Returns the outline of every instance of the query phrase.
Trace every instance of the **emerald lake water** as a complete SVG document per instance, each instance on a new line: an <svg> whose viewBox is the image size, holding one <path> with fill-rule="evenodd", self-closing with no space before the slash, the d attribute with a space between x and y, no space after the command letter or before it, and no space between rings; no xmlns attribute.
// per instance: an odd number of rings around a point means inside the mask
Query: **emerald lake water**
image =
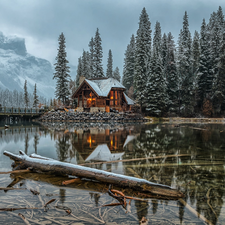
<svg viewBox="0 0 225 225"><path fill-rule="evenodd" d="M96 183L85 180L74 183L67 186L62 186L62 181L70 179L69 178L36 173L0 174L0 187L6 187L21 188L21 190L0 190L0 224L26 224L18 214L22 214L30 224L70 224L74 225L91 224L107 224L111 225L124 224L225 224L225 185L224 181L225 173L225 124L174 124L166 123L144 124L128 124L124 125L110 124L96 124L52 123L45 124L31 123L11 124L8 129L4 129L4 124L0 124L0 172L11 171L12 160L2 154L5 150L16 154L21 150L28 154L34 153L47 157L74 164L86 164L86 166L125 175L143 178L152 182L168 185L179 190L185 194L183 201L175 200L150 198L137 191L119 189L127 195L134 196L146 201L130 200L126 209L121 206L100 206L118 202L107 193L108 185ZM1 211L2 208L34 208L32 209L21 209L13 211ZM50 199L56 199L44 209L43 207ZM39 195L34 195L29 189L39 192ZM91 162L104 162L100 164L87 164ZM110 163L105 161L117 161ZM131 160L140 158L140 160Z"/></svg>

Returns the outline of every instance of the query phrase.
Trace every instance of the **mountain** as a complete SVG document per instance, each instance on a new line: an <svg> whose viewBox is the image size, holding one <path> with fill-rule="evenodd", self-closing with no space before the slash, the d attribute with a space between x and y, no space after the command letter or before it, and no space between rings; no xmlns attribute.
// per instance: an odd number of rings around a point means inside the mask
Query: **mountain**
<svg viewBox="0 0 225 225"><path fill-rule="evenodd" d="M49 99L50 98L54 97L55 85L55 81L52 79L54 70L53 67L49 61L41 58L38 58L28 53L27 52L24 38L20 38L15 36L11 37L7 37L0 31L0 88L5 89L23 91L24 83L27 79L27 87L29 93L33 93L35 82L37 85L37 92L39 96L43 96Z"/></svg>

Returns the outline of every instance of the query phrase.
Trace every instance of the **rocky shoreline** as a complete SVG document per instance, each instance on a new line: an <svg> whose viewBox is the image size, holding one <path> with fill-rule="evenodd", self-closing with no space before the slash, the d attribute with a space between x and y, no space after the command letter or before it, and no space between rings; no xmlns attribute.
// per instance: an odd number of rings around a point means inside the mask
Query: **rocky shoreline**
<svg viewBox="0 0 225 225"><path fill-rule="evenodd" d="M62 122L62 121L80 123L116 123L130 123L130 122L134 123L147 122L148 120L142 115L138 113L124 112L98 112L94 113L86 112L76 112L56 111L49 111L41 116L41 117L37 119L38 121L45 122L49 121Z"/></svg>

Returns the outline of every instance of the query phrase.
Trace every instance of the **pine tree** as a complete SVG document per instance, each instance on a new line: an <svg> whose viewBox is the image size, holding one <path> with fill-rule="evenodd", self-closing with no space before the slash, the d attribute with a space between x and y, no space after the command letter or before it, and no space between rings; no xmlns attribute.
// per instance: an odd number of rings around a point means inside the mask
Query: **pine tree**
<svg viewBox="0 0 225 225"><path fill-rule="evenodd" d="M213 12L212 16L211 14L210 20L208 26L208 31L210 34L210 50L211 62L213 77L215 77L218 71L218 67L217 67L219 59L220 45L222 36L221 31L221 25L218 18L217 13Z"/></svg>
<svg viewBox="0 0 225 225"><path fill-rule="evenodd" d="M104 75L102 63L103 54L102 47L102 41L100 35L98 27L97 30L95 34L94 42L94 46L93 61L93 77L95 78L99 78L104 77Z"/></svg>
<svg viewBox="0 0 225 225"><path fill-rule="evenodd" d="M161 54L162 56L162 50L161 46L162 42L161 27L159 22L157 21L155 26L155 30L153 40L153 47L156 54L156 55L161 57L162 60Z"/></svg>
<svg viewBox="0 0 225 225"><path fill-rule="evenodd" d="M151 24L149 20L149 17L147 13L145 8L143 8L143 9L140 16L139 23L139 27L137 31L136 42L135 60L134 77L134 86L136 97L142 109L144 108L145 98L146 84L149 71L151 55Z"/></svg>
<svg viewBox="0 0 225 225"><path fill-rule="evenodd" d="M198 71L200 56L200 40L199 33L196 31L195 30L192 46L192 62L193 62L192 64L193 68L192 66L192 71L195 77L196 77L197 71Z"/></svg>
<svg viewBox="0 0 225 225"><path fill-rule="evenodd" d="M183 53L184 49L183 51L182 38L183 38L182 35L182 30L181 28L178 39L178 44L176 58L177 71L178 79L178 105L179 103L178 107L179 115L181 115L182 101L182 93L181 95L182 89L182 85L183 79L182 75L183 71L182 72L183 58Z"/></svg>
<svg viewBox="0 0 225 225"><path fill-rule="evenodd" d="M168 43L167 60L166 67L167 87L167 92L168 100L167 104L169 113L174 113L172 114L178 115L179 113L179 91L178 87L179 80L177 72L175 57L175 52L176 50L172 34L169 31L168 38Z"/></svg>
<svg viewBox="0 0 225 225"><path fill-rule="evenodd" d="M33 103L33 107L35 107L36 108L39 102L38 95L37 94L37 90L36 83L35 83L33 95L33 99L34 99Z"/></svg>
<svg viewBox="0 0 225 225"><path fill-rule="evenodd" d="M53 79L57 79L56 83L56 89L55 94L56 98L60 100L65 104L69 97L69 93L70 94L68 86L70 77L69 72L70 72L68 64L69 63L67 59L66 60L67 55L66 51L65 38L63 33L61 33L58 40L59 42L58 55L57 53L56 60L57 62L53 65L55 65L55 72L53 78Z"/></svg>
<svg viewBox="0 0 225 225"><path fill-rule="evenodd" d="M80 83L80 78L83 74L83 69L82 60L80 56L78 59L77 73L76 78L76 86L78 87Z"/></svg>
<svg viewBox="0 0 225 225"><path fill-rule="evenodd" d="M89 53L83 50L82 61L82 74L85 78L89 79L87 78L90 78L91 74L90 73L89 56Z"/></svg>
<svg viewBox="0 0 225 225"><path fill-rule="evenodd" d="M119 83L121 78L120 74L119 69L117 66L113 72L113 78L119 81Z"/></svg>
<svg viewBox="0 0 225 225"><path fill-rule="evenodd" d="M204 18L201 26L200 41L200 49L199 66L197 76L197 84L198 90L197 88L198 102L198 108L201 109L205 98L209 98L210 100L212 93L212 88L213 76L211 68L211 64L210 47L210 43L208 30Z"/></svg>
<svg viewBox="0 0 225 225"><path fill-rule="evenodd" d="M113 65L112 52L110 48L108 55L107 66L106 77L111 78L109 77L113 77Z"/></svg>
<svg viewBox="0 0 225 225"><path fill-rule="evenodd" d="M164 33L162 38L161 51L162 62L164 73L165 78L167 79L166 74L167 74L166 67L167 69L168 59L168 39L166 34Z"/></svg>
<svg viewBox="0 0 225 225"><path fill-rule="evenodd" d="M26 109L29 105L29 100L27 88L27 80L25 80L24 87L24 102Z"/></svg>
<svg viewBox="0 0 225 225"><path fill-rule="evenodd" d="M147 80L146 89L146 109L149 113L150 115L155 116L162 116L165 111L166 95L166 90L164 73L161 54L161 30L160 23L156 22L154 35L153 42L153 54L151 60L151 66L150 73Z"/></svg>
<svg viewBox="0 0 225 225"><path fill-rule="evenodd" d="M222 8L220 5L217 12L217 20L220 26L220 30L221 36L223 35L224 27L225 24L224 17L223 13Z"/></svg>
<svg viewBox="0 0 225 225"><path fill-rule="evenodd" d="M94 64L93 66L94 62L94 44L95 46L94 42L94 38L92 37L89 43L90 54L89 55L89 64L90 74L90 78L94 77L93 76L93 74Z"/></svg>
<svg viewBox="0 0 225 225"><path fill-rule="evenodd" d="M220 114L222 109L224 110L225 102L225 32L224 30L223 37L220 48L218 64L218 71L216 76L215 81L213 85L213 93L214 91L213 100L213 106L215 115L216 115Z"/></svg>
<svg viewBox="0 0 225 225"><path fill-rule="evenodd" d="M192 45L192 58L191 56L192 62L192 66L193 80L193 87L195 103L197 102L197 87L198 89L197 80L197 76L200 60L200 40L199 33L196 31L195 31L193 40Z"/></svg>
<svg viewBox="0 0 225 225"><path fill-rule="evenodd" d="M185 10L185 14L183 18L183 28L181 34L179 45L182 45L179 47L181 51L179 57L179 68L178 66L181 83L181 88L182 104L181 108L184 116L190 116L193 114L194 110L194 103L195 105L194 98L194 92L193 85L194 77L192 72L191 55L191 47L192 45L191 34L189 30L189 25L187 12Z"/></svg>
<svg viewBox="0 0 225 225"><path fill-rule="evenodd" d="M134 75L135 59L135 38L133 34L132 35L130 41L130 42L127 47L125 54L124 62L123 73L123 78L122 82L125 87L126 87L127 91L133 86Z"/></svg>

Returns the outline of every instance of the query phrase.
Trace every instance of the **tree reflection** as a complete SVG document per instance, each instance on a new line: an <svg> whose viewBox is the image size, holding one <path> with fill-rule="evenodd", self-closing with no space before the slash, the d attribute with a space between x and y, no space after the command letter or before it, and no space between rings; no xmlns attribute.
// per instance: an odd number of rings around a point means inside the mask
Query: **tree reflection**
<svg viewBox="0 0 225 225"><path fill-rule="evenodd" d="M214 224L216 224L220 215L223 204L224 192L224 163L225 157L224 153L225 145L225 135L223 124L214 125L184 124L177 126L171 124L151 124L132 127L125 127L121 130L111 129L104 130L99 128L92 129L88 128L82 129L75 129L71 132L65 132L66 130L45 131L46 135L49 133L56 139L56 148L59 161L65 161L69 158L76 158L76 163L83 163L87 158L96 148L99 144L107 144L112 154L117 153L124 152L122 159L127 159L146 158L143 160L139 161L92 165L93 167L104 170L123 173L127 175L143 178L156 183L165 184L181 190L186 195L184 199L194 209L203 215ZM135 205L139 221L149 213L149 203L135 201ZM184 223L185 207L178 202L178 212L180 223ZM153 214L158 214L160 204L158 200L152 200L152 206L151 210ZM128 134L137 136L129 144L125 144ZM28 148L28 136L26 133L25 144L25 152ZM189 156L171 157L167 155L179 155L189 154ZM145 159L153 156L162 156L162 158L154 159ZM97 205L98 197L96 194L95 199ZM169 202L165 200L164 203Z"/></svg>
<svg viewBox="0 0 225 225"><path fill-rule="evenodd" d="M134 161L130 166L136 174L143 178L154 182L168 185L180 189L186 194L185 201L189 201L194 209L196 205L197 211L202 214L214 224L217 222L223 203L224 189L220 187L224 182L224 169L223 165L224 159L223 149L225 149L225 133L220 131L223 130L223 125L198 125L196 124L182 125L178 127L168 124L154 124L141 127L140 134L134 143L133 149L125 152L124 158L142 158L158 156L164 156L163 158L157 159L138 161ZM182 224L184 212L184 206L179 204L179 217ZM190 154L190 156L169 158L168 155L177 155L179 154ZM153 215L157 210L157 205L154 201L153 204ZM211 187L210 198L206 198L208 191ZM199 166L200 163L205 163L205 166ZM221 162L221 165L216 164Z"/></svg>
<svg viewBox="0 0 225 225"><path fill-rule="evenodd" d="M58 157L58 160L64 162L68 157L69 152L68 152L70 145L69 140L69 136L67 135L62 135L64 136L59 136L57 141L56 142L56 149Z"/></svg>
<svg viewBox="0 0 225 225"><path fill-rule="evenodd" d="M25 154L27 154L29 145L29 139L28 132L25 136Z"/></svg>
<svg viewBox="0 0 225 225"><path fill-rule="evenodd" d="M62 204L65 202L66 196L66 189L59 189L59 197Z"/></svg>
<svg viewBox="0 0 225 225"><path fill-rule="evenodd" d="M145 217L147 218L148 213L149 203L146 201L135 201L135 205L137 213L138 219L140 222L142 218Z"/></svg>
<svg viewBox="0 0 225 225"><path fill-rule="evenodd" d="M35 133L34 138L34 142L33 147L34 145L35 152L37 155L37 146L39 143L40 138L39 137L37 133Z"/></svg>

